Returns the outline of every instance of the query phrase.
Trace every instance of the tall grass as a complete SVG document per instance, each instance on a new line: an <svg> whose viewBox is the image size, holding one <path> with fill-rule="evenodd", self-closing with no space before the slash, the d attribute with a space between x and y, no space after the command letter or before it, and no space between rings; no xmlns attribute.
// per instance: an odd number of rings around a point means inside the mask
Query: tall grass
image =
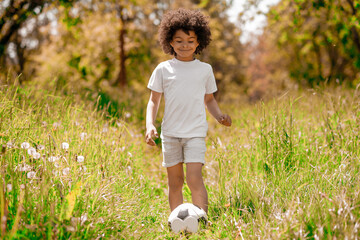
<svg viewBox="0 0 360 240"><path fill-rule="evenodd" d="M207 162L203 171L209 195L209 226L204 230L189 236L176 235L167 228L167 218L170 212L167 201L167 183L165 169L161 167L161 147L147 147L143 140L144 119L136 115L147 107L140 104L123 119L109 116L94 104L76 102L74 98L60 96L30 87L20 88L2 86L0 96L0 136L1 152L0 187L1 239L177 239L334 239L355 239L359 237L360 217L359 157L360 103L358 91L337 89L289 93L267 103L221 106L232 116L234 124L231 128L222 127L209 117L209 134L207 140ZM191 201L191 194L186 185L184 191L185 201Z"/></svg>

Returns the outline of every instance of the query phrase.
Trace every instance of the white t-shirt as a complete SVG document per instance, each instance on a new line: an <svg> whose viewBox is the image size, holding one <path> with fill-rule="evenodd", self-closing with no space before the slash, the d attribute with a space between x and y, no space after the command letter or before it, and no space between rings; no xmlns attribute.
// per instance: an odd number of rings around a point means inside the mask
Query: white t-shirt
<svg viewBox="0 0 360 240"><path fill-rule="evenodd" d="M215 79L211 65L200 61L196 59L188 62L178 60L174 58L170 60L162 62L156 67L152 74L147 87L155 92L164 93L165 105L164 117L162 123L162 135L166 136L183 138L200 137L205 137L208 129L204 100L204 95L216 92L217 88Z"/></svg>

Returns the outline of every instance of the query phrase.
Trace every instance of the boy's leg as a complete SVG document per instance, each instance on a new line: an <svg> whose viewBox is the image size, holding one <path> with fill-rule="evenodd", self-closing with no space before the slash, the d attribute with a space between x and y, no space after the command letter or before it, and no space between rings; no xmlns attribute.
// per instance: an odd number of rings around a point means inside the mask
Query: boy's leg
<svg viewBox="0 0 360 240"><path fill-rule="evenodd" d="M184 164L180 163L176 165L171 167L167 167L168 180L169 192L169 202L171 210L172 211L178 206L183 203L183 196L182 191L184 180L184 176L183 165Z"/></svg>
<svg viewBox="0 0 360 240"><path fill-rule="evenodd" d="M208 198L206 189L203 181L202 172L202 168L203 164L201 163L187 163L186 168L186 181L191 191L193 204L198 206L201 207L206 213L208 210Z"/></svg>

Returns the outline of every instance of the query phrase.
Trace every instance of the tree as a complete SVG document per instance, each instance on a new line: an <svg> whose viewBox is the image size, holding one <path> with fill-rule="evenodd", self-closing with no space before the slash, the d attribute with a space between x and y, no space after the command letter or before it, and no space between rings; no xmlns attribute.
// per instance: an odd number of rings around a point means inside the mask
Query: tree
<svg viewBox="0 0 360 240"><path fill-rule="evenodd" d="M356 74L360 71L360 49L359 34L360 24L359 20L360 16L360 2L352 0L299 0L295 1L283 1L271 10L268 16L270 23L268 29L278 35L277 42L284 57L287 61L287 67L289 70L292 78L299 82L306 82L311 85L315 85L325 81L333 82L338 81L344 81L352 85L355 83L355 79L360 77Z"/></svg>
<svg viewBox="0 0 360 240"><path fill-rule="evenodd" d="M27 49L31 50L34 46L29 47L28 45L23 43L26 37L20 35L19 32L21 29L26 28L30 21L42 14L44 9L49 7L52 5L58 5L71 6L73 1L69 0L54 1L46 0L35 0L31 1L19 0L10 0L10 1L0 3L0 66L8 66L10 62L14 63L16 72L19 74L23 71L26 60L26 55ZM46 24L47 21L40 22L35 20L35 24ZM32 28L36 30L36 27Z"/></svg>

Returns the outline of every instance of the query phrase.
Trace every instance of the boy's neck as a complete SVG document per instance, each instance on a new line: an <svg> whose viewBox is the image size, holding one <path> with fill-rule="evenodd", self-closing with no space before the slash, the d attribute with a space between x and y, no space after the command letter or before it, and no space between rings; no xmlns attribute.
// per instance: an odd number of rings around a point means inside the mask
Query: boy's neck
<svg viewBox="0 0 360 240"><path fill-rule="evenodd" d="M179 61L186 62L190 62L195 60L195 57L193 57L190 59L191 58L185 59L179 59L176 55L175 58L176 59Z"/></svg>

